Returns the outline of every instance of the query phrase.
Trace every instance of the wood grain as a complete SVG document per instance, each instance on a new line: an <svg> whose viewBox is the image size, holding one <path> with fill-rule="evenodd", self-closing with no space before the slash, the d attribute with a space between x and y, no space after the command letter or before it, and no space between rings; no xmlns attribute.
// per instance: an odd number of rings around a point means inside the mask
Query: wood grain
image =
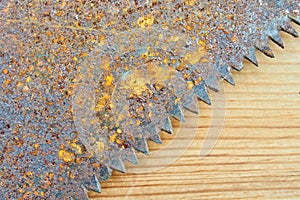
<svg viewBox="0 0 300 200"><path fill-rule="evenodd" d="M225 199L300 199L300 70L300 38L294 38L282 32L282 36L286 48L282 50L273 44L269 44L275 53L275 59L269 59L257 51L257 58L261 67L257 68L245 61L245 68L240 72L233 72L236 83L235 87L224 83L226 110L224 125L217 143L209 155L203 159L199 159L200 149L212 119L212 107L199 102L200 113L199 118L201 123L196 127L192 122L197 121L197 116L190 114L187 120L190 127L181 129L179 134L183 135L196 128L197 133L192 144L182 156L172 164L161 169L150 173L129 173L123 174L115 171L108 181L102 183L102 194L89 193L93 200L100 199ZM164 145L172 142L173 136L163 133ZM150 148L155 151L161 147L149 142ZM178 122L174 122L176 126L180 126ZM299 33L300 27L295 27Z"/></svg>

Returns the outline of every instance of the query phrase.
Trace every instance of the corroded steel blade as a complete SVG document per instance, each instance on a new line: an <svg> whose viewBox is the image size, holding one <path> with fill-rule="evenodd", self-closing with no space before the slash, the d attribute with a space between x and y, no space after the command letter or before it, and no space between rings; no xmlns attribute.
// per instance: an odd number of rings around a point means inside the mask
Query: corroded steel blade
<svg viewBox="0 0 300 200"><path fill-rule="evenodd" d="M101 192L100 181L106 181L111 175L112 169L125 172L124 160L137 164L135 150L149 155L147 139L161 144L160 129L169 133L173 132L170 116L184 122L184 109L198 114L196 98L211 104L208 88L218 92L220 79L224 79L234 86L231 69L242 70L244 57L254 64L258 65L255 53L256 48L270 57L275 57L267 42L269 38L281 47L284 45L278 32L282 30L296 37L299 35L290 24L292 22L300 25L300 2L289 0L238 1L200 0L111 1L105 0L97 2L91 0L79 1L29 1L14 0L0 2L0 180L0 193L4 199L88 199L87 190Z"/></svg>

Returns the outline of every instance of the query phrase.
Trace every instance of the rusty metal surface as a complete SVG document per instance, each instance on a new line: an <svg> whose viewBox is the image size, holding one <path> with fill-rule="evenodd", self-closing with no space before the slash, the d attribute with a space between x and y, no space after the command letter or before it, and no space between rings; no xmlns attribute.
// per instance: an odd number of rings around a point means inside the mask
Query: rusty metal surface
<svg viewBox="0 0 300 200"><path fill-rule="evenodd" d="M234 81L230 71L234 69L239 70L243 68L242 60L245 58L258 65L255 55L255 48L270 57L275 57L268 45L268 38L283 48L278 31L284 31L296 37L297 33L289 23L300 23L300 1L280 1L276 0L254 1L200 1L194 0L112 1L52 1L42 0L40 1L0 1L0 8L0 170L0 199L88 199L87 190L101 192L100 182L109 178L113 169L125 172L123 161L127 161L137 164L135 150L148 154L147 139L161 143L159 135L160 130L172 133L171 117L184 122L183 109L198 113L196 99L210 104L208 89L218 91L220 78L234 85Z"/></svg>

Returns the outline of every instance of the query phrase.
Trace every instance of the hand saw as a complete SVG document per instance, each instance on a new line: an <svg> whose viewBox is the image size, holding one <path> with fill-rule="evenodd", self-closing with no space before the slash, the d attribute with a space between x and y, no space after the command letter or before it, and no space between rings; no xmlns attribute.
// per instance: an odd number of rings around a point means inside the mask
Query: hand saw
<svg viewBox="0 0 300 200"><path fill-rule="evenodd" d="M283 44L278 31L284 31L296 37L297 33L289 23L300 24L300 2L271 0L259 1L200 1L194 0L162 1L92 1L88 0L76 1L44 1L1 1L0 6L0 72L1 95L0 102L0 136L1 140L0 171L1 182L0 189L3 199L88 199L87 190L101 192L100 182L108 179L113 169L125 172L124 160L137 164L136 150L148 155L147 139L161 144L160 131L172 133L171 117L185 122L183 110L198 113L197 98L210 105L209 90L219 91L219 81L223 79L234 85L231 69L240 70L244 67L242 63L244 58L258 66L254 50L258 50L270 57L274 56L268 44L268 38L283 48Z"/></svg>

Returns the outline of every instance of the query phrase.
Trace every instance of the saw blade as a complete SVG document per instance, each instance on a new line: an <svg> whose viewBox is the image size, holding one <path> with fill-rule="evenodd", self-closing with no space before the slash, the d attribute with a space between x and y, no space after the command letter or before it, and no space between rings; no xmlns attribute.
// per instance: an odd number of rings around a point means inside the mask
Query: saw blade
<svg viewBox="0 0 300 200"><path fill-rule="evenodd" d="M171 118L185 122L184 110L198 113L197 98L210 105L209 90L219 91L219 82L222 78L234 86L231 69L240 70L244 67L242 63L244 57L257 66L258 64L254 51L258 50L270 57L275 57L268 44L269 39L281 47L284 47L278 31L284 31L297 38L298 35L289 22L300 24L300 2L291 0L239 1L158 0L140 1L133 0L119 1L94 1L90 0L74 1L15 1L0 1L0 92L0 152L0 193L4 199L88 199L87 191L101 192L100 182L108 179L114 169L125 173L124 160L137 164L136 150L145 154L149 153L147 139L161 144L160 132L173 133Z"/></svg>

